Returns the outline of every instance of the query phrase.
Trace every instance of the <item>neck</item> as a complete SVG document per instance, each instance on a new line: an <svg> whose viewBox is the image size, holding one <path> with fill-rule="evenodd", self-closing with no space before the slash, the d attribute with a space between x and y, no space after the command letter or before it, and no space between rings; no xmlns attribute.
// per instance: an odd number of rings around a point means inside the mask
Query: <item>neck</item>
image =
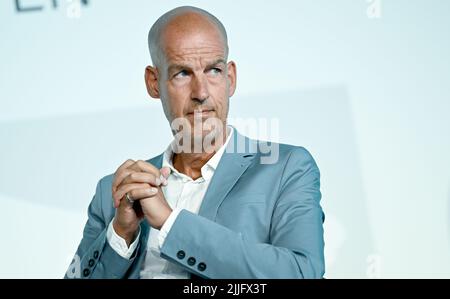
<svg viewBox="0 0 450 299"><path fill-rule="evenodd" d="M215 150L211 152L193 153L186 153L182 152L177 154L174 153L172 159L172 163L175 169L180 172L190 177L194 180L202 176L201 173L201 169L214 155L220 147L219 148L215 148ZM225 129L222 135L222 145L224 145L227 137Z"/></svg>

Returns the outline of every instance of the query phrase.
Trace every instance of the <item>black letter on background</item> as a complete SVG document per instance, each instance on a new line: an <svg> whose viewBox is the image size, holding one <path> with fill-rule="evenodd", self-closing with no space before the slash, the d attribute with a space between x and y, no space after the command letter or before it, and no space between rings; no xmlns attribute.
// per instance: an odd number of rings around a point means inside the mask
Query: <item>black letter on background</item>
<svg viewBox="0 0 450 299"><path fill-rule="evenodd" d="M15 3L17 12L26 12L35 11L39 11L43 9L43 6L38 6L22 7L20 4L20 0L15 0Z"/></svg>

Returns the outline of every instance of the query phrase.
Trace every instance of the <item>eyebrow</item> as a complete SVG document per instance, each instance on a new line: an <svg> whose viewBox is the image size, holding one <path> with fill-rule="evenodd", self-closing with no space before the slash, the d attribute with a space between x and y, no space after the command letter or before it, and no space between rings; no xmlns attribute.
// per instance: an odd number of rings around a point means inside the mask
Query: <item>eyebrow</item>
<svg viewBox="0 0 450 299"><path fill-rule="evenodd" d="M171 74L175 71L178 70L185 69L190 70L191 68L190 66L176 63L171 65L170 65L168 69L168 73ZM210 68L219 64L226 64L226 62L223 58L219 58L211 63L208 63L206 67L207 69Z"/></svg>

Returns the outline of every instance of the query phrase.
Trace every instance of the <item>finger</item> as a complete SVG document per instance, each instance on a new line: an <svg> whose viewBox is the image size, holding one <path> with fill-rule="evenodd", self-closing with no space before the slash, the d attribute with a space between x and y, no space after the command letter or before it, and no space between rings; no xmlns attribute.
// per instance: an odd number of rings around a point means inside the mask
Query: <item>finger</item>
<svg viewBox="0 0 450 299"><path fill-rule="evenodd" d="M123 169L127 168L135 163L135 161L131 159L127 159L125 162L120 165L116 171L116 173L121 171Z"/></svg>
<svg viewBox="0 0 450 299"><path fill-rule="evenodd" d="M125 169L135 163L135 161L131 159L129 159L122 163L116 171L114 175L114 176L116 179L117 174L121 173L121 171ZM115 191L115 189L114 188L118 186L114 184L115 182L113 182L112 188L113 186L113 191ZM115 181L115 178L114 180Z"/></svg>
<svg viewBox="0 0 450 299"><path fill-rule="evenodd" d="M128 192L127 193L131 199L135 201L151 197L155 196L158 192L158 189L154 187L148 187L146 188L134 189Z"/></svg>
<svg viewBox="0 0 450 299"><path fill-rule="evenodd" d="M140 160L137 161L128 168L139 172L145 172L154 174L157 177L161 176L160 175L160 171L154 166L148 162Z"/></svg>
<svg viewBox="0 0 450 299"><path fill-rule="evenodd" d="M132 173L137 171L126 168L115 174L112 186L113 190L113 192L117 191L117 190L119 186L125 178L131 174Z"/></svg>
<svg viewBox="0 0 450 299"><path fill-rule="evenodd" d="M161 176L161 180L163 185L166 186L168 182L167 181L168 176L169 176L171 171L169 167L164 167L160 169Z"/></svg>
<svg viewBox="0 0 450 299"><path fill-rule="evenodd" d="M126 176L118 187L120 188L120 185L130 184L131 183L147 183L152 185L156 187L159 187L161 183L161 179L152 174L144 172L131 172L127 177Z"/></svg>
<svg viewBox="0 0 450 299"><path fill-rule="evenodd" d="M123 185L119 188L117 188L116 192L112 193L114 194L112 195L115 202L115 203L119 204L120 201L124 198L125 194L129 192L134 189L144 188L148 188L151 187L151 186L145 183L136 183L132 184Z"/></svg>
<svg viewBox="0 0 450 299"><path fill-rule="evenodd" d="M120 202L124 197L126 193L130 192L131 190L136 189L143 188L141 189L149 188L151 187L147 184L143 183L134 183L136 184L131 184L123 185L122 187L118 188L116 192L114 194L113 192L114 206L116 208L119 206Z"/></svg>

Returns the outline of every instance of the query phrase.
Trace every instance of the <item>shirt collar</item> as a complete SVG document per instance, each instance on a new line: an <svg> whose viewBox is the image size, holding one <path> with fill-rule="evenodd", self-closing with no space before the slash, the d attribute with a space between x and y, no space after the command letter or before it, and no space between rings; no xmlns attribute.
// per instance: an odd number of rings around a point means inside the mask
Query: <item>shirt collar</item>
<svg viewBox="0 0 450 299"><path fill-rule="evenodd" d="M219 149L208 161L205 165L201 168L202 178L198 178L200 179L208 181L211 179L230 140L233 134L234 129L230 126L227 126L227 138L225 142ZM163 155L162 167L169 167L171 171L171 174L181 177L185 181L193 180L191 178L175 169L172 162L173 151L172 149L174 145L175 139L169 145L165 151Z"/></svg>

